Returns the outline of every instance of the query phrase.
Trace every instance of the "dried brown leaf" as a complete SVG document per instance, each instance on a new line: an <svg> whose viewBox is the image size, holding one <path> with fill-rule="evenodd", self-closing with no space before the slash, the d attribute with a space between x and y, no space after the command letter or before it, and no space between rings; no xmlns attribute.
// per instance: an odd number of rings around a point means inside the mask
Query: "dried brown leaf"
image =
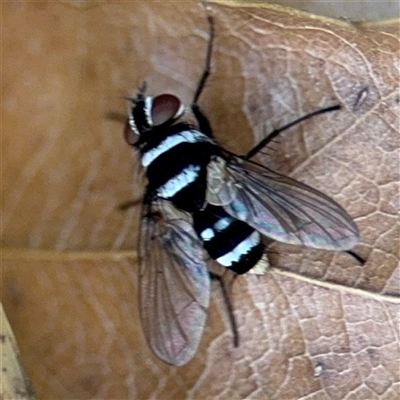
<svg viewBox="0 0 400 400"><path fill-rule="evenodd" d="M160 2L92 3L66 1L46 3L3 3L3 67L2 208L3 276L2 299L39 398L182 398L327 399L395 399L399 390L399 108L399 24L361 25L326 19L273 6L211 4L217 30L211 79L201 101L210 118L217 137L223 145L242 154L267 132L320 107L340 102L344 110L315 118L284 133L262 161L321 190L340 202L358 222L363 240L356 250L369 261L362 267L345 255L275 245L274 265L281 267L261 278L245 277L238 279L232 292L242 345L233 350L224 308L217 291L210 309L208 325L197 356L187 365L177 370L162 363L153 357L143 338L137 311L135 249L137 209L117 213L117 204L143 192L143 183L134 179L131 153L122 139L122 125L106 116L126 112L123 97L133 94L144 78L153 93L173 92L189 103L204 62L207 28L203 10L197 2Z"/></svg>

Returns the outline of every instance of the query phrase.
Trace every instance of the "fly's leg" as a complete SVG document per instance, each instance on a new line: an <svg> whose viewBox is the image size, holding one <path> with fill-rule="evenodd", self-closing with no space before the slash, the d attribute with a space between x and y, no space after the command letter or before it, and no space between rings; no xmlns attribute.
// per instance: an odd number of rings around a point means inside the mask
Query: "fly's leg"
<svg viewBox="0 0 400 400"><path fill-rule="evenodd" d="M345 253L349 254L351 256L355 259L362 265L364 265L366 262L367 261L356 253L352 251L345 251Z"/></svg>
<svg viewBox="0 0 400 400"><path fill-rule="evenodd" d="M211 280L216 280L219 284L221 288L222 293L227 312L233 338L233 343L234 347L239 347L239 336L238 329L235 317L233 311L232 303L229 296L227 285L223 277L219 275L212 272L209 272ZM233 279L233 281L236 277L236 274Z"/></svg>
<svg viewBox="0 0 400 400"><path fill-rule="evenodd" d="M117 210L122 211L124 211L132 207L134 207L142 204L143 202L143 197L139 197L137 198L125 201L121 203L117 206Z"/></svg>
<svg viewBox="0 0 400 400"><path fill-rule="evenodd" d="M204 70L202 75L197 85L197 87L192 104L193 105L197 105L200 96L206 84L206 82L211 72L211 61L212 53L214 38L215 34L214 21L211 15L207 14L207 19L209 26L209 40L208 44ZM206 9L207 7L205 4L204 6Z"/></svg>
<svg viewBox="0 0 400 400"><path fill-rule="evenodd" d="M213 138L212 129L210 123L208 119L200 108L197 104L193 104L192 106L192 110L195 117L198 123L198 124L200 131L209 137Z"/></svg>
<svg viewBox="0 0 400 400"><path fill-rule="evenodd" d="M215 34L214 21L211 15L207 14L207 19L209 26L209 40L208 42L207 51L203 73L198 83L191 107L194 115L198 122L199 127L200 131L207 135L207 136L212 137L212 130L208 119L199 107L198 102L204 88L205 88L207 80L211 72L211 62L213 46L214 38ZM203 3L203 7L207 8L207 5Z"/></svg>
<svg viewBox="0 0 400 400"><path fill-rule="evenodd" d="M317 115L337 110L341 109L341 105L335 105L330 107L329 107L318 110L308 114L280 128L275 130L269 134L263 139L245 155L241 158L248 160L255 156L259 152L282 132L304 121Z"/></svg>

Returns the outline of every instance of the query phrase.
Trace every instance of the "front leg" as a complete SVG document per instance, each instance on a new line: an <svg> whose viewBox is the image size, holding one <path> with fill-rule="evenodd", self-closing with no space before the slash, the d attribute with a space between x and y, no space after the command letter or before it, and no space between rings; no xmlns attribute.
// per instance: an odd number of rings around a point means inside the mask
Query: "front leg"
<svg viewBox="0 0 400 400"><path fill-rule="evenodd" d="M207 19L209 26L209 40L208 44L206 57L205 62L205 67L202 75L198 83L191 107L193 113L198 122L199 127L200 131L210 137L213 137L212 132L211 126L208 119L202 111L198 103L200 97L206 84L208 78L211 72L211 61L214 38L215 32L214 25L214 21L211 15L207 14ZM204 4L204 7L207 8L207 5Z"/></svg>
<svg viewBox="0 0 400 400"><path fill-rule="evenodd" d="M213 137L212 129L209 121L201 109L198 104L194 103L191 107L194 115L198 123L198 124L200 131L206 135L211 138Z"/></svg>
<svg viewBox="0 0 400 400"><path fill-rule="evenodd" d="M211 15L207 14L207 19L209 26L209 40L208 44L204 70L202 75L198 83L197 87L192 104L197 106L198 101L203 90L206 84L206 82L211 72L211 61L212 53L214 38L215 31L214 26L214 21ZM207 7L205 4L204 6L206 9Z"/></svg>

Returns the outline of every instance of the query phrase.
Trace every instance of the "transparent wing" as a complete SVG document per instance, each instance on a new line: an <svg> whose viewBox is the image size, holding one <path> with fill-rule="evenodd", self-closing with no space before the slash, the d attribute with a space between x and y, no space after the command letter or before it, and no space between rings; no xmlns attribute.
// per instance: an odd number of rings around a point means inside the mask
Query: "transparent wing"
<svg viewBox="0 0 400 400"><path fill-rule="evenodd" d="M244 221L264 235L275 240L287 243L321 249L342 251L350 249L359 242L359 233L356 224L343 208L332 199L320 192L300 182L272 171L262 165L230 155L226 163L225 178L231 180L234 184L236 193L232 197L232 185L229 193L224 193L225 186L221 186L219 195L222 204L226 198L234 198L229 203L224 205L224 209L233 216ZM217 196L214 190L213 197Z"/></svg>
<svg viewBox="0 0 400 400"><path fill-rule="evenodd" d="M143 329L149 345L157 356L167 363L177 366L187 363L194 355L198 347L205 325L210 294L210 280L203 252L203 246L194 231L187 215L176 210L167 202L156 202L143 205L142 219L140 230L139 248L140 266L139 289L140 312Z"/></svg>

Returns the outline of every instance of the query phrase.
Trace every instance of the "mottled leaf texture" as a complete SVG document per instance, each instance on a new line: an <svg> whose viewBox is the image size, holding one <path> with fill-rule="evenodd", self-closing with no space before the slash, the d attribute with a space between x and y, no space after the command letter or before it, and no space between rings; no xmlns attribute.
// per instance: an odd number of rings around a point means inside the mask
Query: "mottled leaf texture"
<svg viewBox="0 0 400 400"><path fill-rule="evenodd" d="M178 369L160 362L149 350L140 326L138 310L136 247L138 206L121 213L115 209L119 203L141 195L144 187L131 153L122 136L123 124L118 117L126 112L126 100L146 78L150 93L172 93L189 103L203 66L208 34L204 11L198 2L149 1L115 2L62 1L58 2L5 2L2 6L3 95L2 180L2 300L21 351L21 358L39 399L309 399L395 399L399 397L399 103L399 42L398 21L371 25L326 19L270 5L243 3L209 3L217 27L212 74L200 102L210 119L219 141L230 150L243 153L268 132L321 107L342 103L344 109L316 117L283 133L257 161L325 192L348 211L360 228L361 242L354 250L369 261L362 267L348 255L274 244L269 258L273 267L264 277L244 276L235 280L232 295L241 341L239 349L234 347L219 287L215 284L203 339L192 361Z"/></svg>

